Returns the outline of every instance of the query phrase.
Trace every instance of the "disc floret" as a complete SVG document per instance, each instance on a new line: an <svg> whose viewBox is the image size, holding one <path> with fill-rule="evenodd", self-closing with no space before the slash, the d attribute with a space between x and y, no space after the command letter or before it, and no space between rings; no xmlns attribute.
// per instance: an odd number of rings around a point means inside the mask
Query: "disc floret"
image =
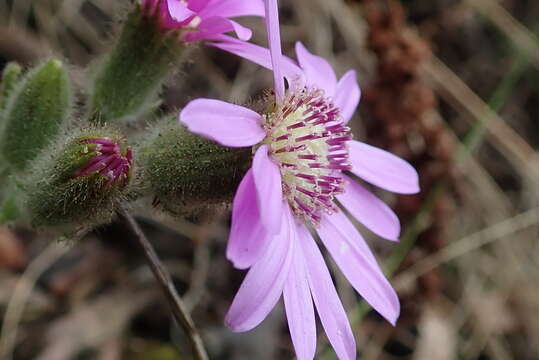
<svg viewBox="0 0 539 360"><path fill-rule="evenodd" d="M334 196L344 191L344 179L339 175L343 171L351 169L347 144L352 138L351 129L344 124L339 110L321 90L306 88L300 91L288 91L282 104L275 107L275 111L264 114L266 131L268 135L265 141L270 147L272 156L279 166L282 176L283 192L295 215L300 217L316 226L320 222L323 212L330 214L338 210L333 201Z"/></svg>

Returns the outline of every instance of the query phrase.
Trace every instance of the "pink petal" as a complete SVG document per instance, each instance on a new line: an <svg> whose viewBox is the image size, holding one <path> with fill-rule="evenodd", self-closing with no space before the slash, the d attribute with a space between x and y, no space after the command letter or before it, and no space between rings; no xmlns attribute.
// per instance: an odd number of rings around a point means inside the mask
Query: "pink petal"
<svg viewBox="0 0 539 360"><path fill-rule="evenodd" d="M337 198L355 218L376 234L389 240L397 241L400 233L400 221L394 212L382 201L358 183L346 175L340 175L348 181L344 193L337 195Z"/></svg>
<svg viewBox="0 0 539 360"><path fill-rule="evenodd" d="M170 15L174 20L178 22L182 22L189 18L190 17L196 15L196 13L190 10L186 5L181 2L177 0L167 0L168 10Z"/></svg>
<svg viewBox="0 0 539 360"><path fill-rule="evenodd" d="M264 3L260 0L210 0L208 4L199 15L204 18L214 16L227 17L225 18L245 16L264 16Z"/></svg>
<svg viewBox="0 0 539 360"><path fill-rule="evenodd" d="M278 233L281 228L281 220L283 211L286 206L283 201L281 174L278 166L268 157L268 145L262 145L256 152L253 161L252 169L257 192L258 206L260 211L261 221L267 232L274 234Z"/></svg>
<svg viewBox="0 0 539 360"><path fill-rule="evenodd" d="M266 134L260 125L262 119L259 114L247 108L217 100L207 99L197 99L190 102L180 113L179 117L181 122L192 132L217 142L224 146L237 147L243 147L252 146L263 140Z"/></svg>
<svg viewBox="0 0 539 360"><path fill-rule="evenodd" d="M324 58L314 55L307 50L301 42L296 42L296 54L300 65L305 75L307 84L316 87L325 91L326 96L334 96L337 84L337 78L332 67Z"/></svg>
<svg viewBox="0 0 539 360"><path fill-rule="evenodd" d="M288 278L284 286L283 295L288 324L297 359L300 360L310 360L314 358L316 350L316 326L314 309L305 266L305 262L300 248L296 246L294 252L292 263Z"/></svg>
<svg viewBox="0 0 539 360"><path fill-rule="evenodd" d="M233 205L231 230L228 242L226 255L236 268L243 269L251 267L260 257L266 249L270 239L260 220L260 213L257 204L256 189L252 169L249 169L239 186L234 198Z"/></svg>
<svg viewBox="0 0 539 360"><path fill-rule="evenodd" d="M246 59L270 70L272 70L271 56L269 50L260 46L238 40L227 36L222 35L214 39L219 42L206 43L208 44ZM293 60L285 56L282 56L281 61L281 69L288 82L291 87L298 88L302 88L304 84L304 78L302 70L297 66Z"/></svg>
<svg viewBox="0 0 539 360"><path fill-rule="evenodd" d="M350 70L339 80L333 100L334 105L340 110L344 123L347 123L352 117L360 101L361 93L356 77L356 71Z"/></svg>
<svg viewBox="0 0 539 360"><path fill-rule="evenodd" d="M408 194L413 194L419 192L419 178L417 172L410 164L398 157L388 152L361 142L355 141L349 141L350 160L353 167L351 171L358 176L374 185L395 193Z"/></svg>
<svg viewBox="0 0 539 360"><path fill-rule="evenodd" d="M278 8L277 0L265 0L265 17L266 29L270 52L274 78L274 83L277 103L283 103L285 89L284 86L284 81L280 64L281 64L282 53L281 44L280 30Z"/></svg>
<svg viewBox="0 0 539 360"><path fill-rule="evenodd" d="M309 284L316 308L327 336L335 351L339 359L344 360L356 360L356 346L353 333L345 311L339 298L333 283L331 276L318 247L305 227L302 224L298 229L299 242L301 245L307 269Z"/></svg>
<svg viewBox="0 0 539 360"><path fill-rule="evenodd" d="M193 11L197 13L199 13L204 9L205 9L208 4L211 1L209 0L189 0L188 3L188 8ZM174 0L177 1L179 0Z"/></svg>
<svg viewBox="0 0 539 360"><path fill-rule="evenodd" d="M252 31L251 30L232 20L229 20L232 26L234 31L239 39L244 40L246 41L251 39L252 35Z"/></svg>
<svg viewBox="0 0 539 360"><path fill-rule="evenodd" d="M252 31L236 22L222 17L211 17L203 20L199 25L196 31L191 31L184 36L184 41L194 41L206 39L211 39L218 35L229 32L234 31L241 40L249 40L252 35Z"/></svg>
<svg viewBox="0 0 539 360"><path fill-rule="evenodd" d="M344 237L348 239L352 246L356 247L358 251L364 255L366 260L370 262L373 266L377 267L378 265L376 258L363 238L356 227L350 222L346 215L341 212L337 212L331 215L330 215L332 223L339 223L341 227L338 229L340 233L339 238Z"/></svg>
<svg viewBox="0 0 539 360"><path fill-rule="evenodd" d="M225 319L225 324L234 331L239 332L249 331L261 323L273 308L281 296L285 282L288 277L291 265L295 239L290 211L282 212L282 220L284 225L280 234L272 239L265 254L253 266L249 271L235 297Z"/></svg>
<svg viewBox="0 0 539 360"><path fill-rule="evenodd" d="M353 287L370 305L394 326L400 312L400 305L397 295L385 277L379 266L372 261L374 257L363 239L343 213L337 213L331 216L327 216L322 219L318 233L323 242L337 264Z"/></svg>

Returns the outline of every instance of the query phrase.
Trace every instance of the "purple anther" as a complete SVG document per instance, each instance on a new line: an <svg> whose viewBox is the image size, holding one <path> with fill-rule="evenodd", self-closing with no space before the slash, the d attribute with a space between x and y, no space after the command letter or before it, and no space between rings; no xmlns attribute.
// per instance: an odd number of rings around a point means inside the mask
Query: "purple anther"
<svg viewBox="0 0 539 360"><path fill-rule="evenodd" d="M312 175L305 174L301 173L296 173L295 176L309 181L314 183L316 179L316 176Z"/></svg>
<svg viewBox="0 0 539 360"><path fill-rule="evenodd" d="M289 126L287 126L287 130L289 130L305 127L306 125L303 121L299 121L301 122L298 122Z"/></svg>
<svg viewBox="0 0 539 360"><path fill-rule="evenodd" d="M329 169L336 170L346 171L351 169L351 166L348 164L330 164L326 167Z"/></svg>
<svg viewBox="0 0 539 360"><path fill-rule="evenodd" d="M282 135L273 139L273 142L284 141L284 140L288 140L291 135L292 134L286 133L288 134Z"/></svg>
<svg viewBox="0 0 539 360"><path fill-rule="evenodd" d="M329 160L340 159L348 159L349 156L348 153L339 153L337 154L331 154L327 156L328 161Z"/></svg>
<svg viewBox="0 0 539 360"><path fill-rule="evenodd" d="M303 155L301 154L297 156L299 157L297 158L301 159L310 160L314 160L318 159L319 156L314 154L307 154Z"/></svg>
<svg viewBox="0 0 539 360"><path fill-rule="evenodd" d="M296 190L308 196L315 198L318 196L315 192L310 191L302 187L298 186L296 186Z"/></svg>
<svg viewBox="0 0 539 360"><path fill-rule="evenodd" d="M296 142L306 141L308 140L312 140L317 138L315 134L309 134L295 139Z"/></svg>
<svg viewBox="0 0 539 360"><path fill-rule="evenodd" d="M294 197L294 201L298 204L299 208L304 212L308 214L310 214L312 213L312 209L308 206L304 204L301 200L296 197Z"/></svg>

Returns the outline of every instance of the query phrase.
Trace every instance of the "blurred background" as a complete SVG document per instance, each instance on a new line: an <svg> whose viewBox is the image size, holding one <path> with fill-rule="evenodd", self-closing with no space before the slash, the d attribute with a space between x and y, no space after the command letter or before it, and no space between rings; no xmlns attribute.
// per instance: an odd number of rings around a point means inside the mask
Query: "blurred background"
<svg viewBox="0 0 539 360"><path fill-rule="evenodd" d="M400 244L392 244L362 231L378 255L402 301L402 315L395 329L369 310L336 270L335 280L355 331L360 359L469 360L539 360L539 163L537 151L539 144L539 43L539 0L282 0L283 48L292 57L295 40L299 40L334 64L339 76L351 68L357 69L364 96L352 124L356 138L391 151L410 161L420 172L422 192L418 195L397 197L380 194L398 213L404 226ZM170 321L169 310L127 228L120 221L93 232L78 244L58 244L54 239L22 229L0 228L0 358L22 360L115 359L191 359L184 335ZM212 359L246 359L269 360L294 358L282 307L278 306L260 327L246 334L234 334L223 326L224 315L243 276L224 257L230 211L223 209L203 219L173 219L141 206L136 215L172 274L202 334ZM74 81L83 84L85 71L110 45L131 2L125 0L0 0L0 69L10 60L29 65L53 53L72 65ZM187 62L165 88L163 112L178 109L191 99L200 96L243 102L272 84L270 72L212 48L192 46ZM317 359L336 359L321 330ZM244 19L255 31L254 42L266 44L261 19Z"/></svg>

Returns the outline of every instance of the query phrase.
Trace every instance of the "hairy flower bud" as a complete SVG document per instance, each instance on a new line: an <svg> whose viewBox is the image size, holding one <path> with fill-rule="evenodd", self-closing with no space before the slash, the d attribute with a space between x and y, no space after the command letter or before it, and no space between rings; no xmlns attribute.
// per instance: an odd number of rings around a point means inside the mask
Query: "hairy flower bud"
<svg viewBox="0 0 539 360"><path fill-rule="evenodd" d="M251 149L230 149L198 136L192 134L175 121L161 125L155 129L154 136L139 150L140 158L142 179L146 192L155 196L153 204L158 204L166 211L175 215L191 214L210 206L229 203L240 181L248 167L251 156Z"/></svg>
<svg viewBox="0 0 539 360"><path fill-rule="evenodd" d="M20 78L22 72L22 68L19 64L12 62L6 65L2 73L2 79L0 85L0 132L4 121L4 110L9 96ZM9 172L9 166L4 159L0 155L0 204L1 204L0 208L6 208L2 203L4 198L4 193L7 191L3 188L6 183ZM13 218L10 216L3 216L0 214L0 224L7 221L1 219L6 218ZM5 213L8 211L0 210L1 213Z"/></svg>
<svg viewBox="0 0 539 360"><path fill-rule="evenodd" d="M97 124L101 124L133 119L152 108L157 101L157 95L161 86L171 71L176 69L185 45L178 41L178 34L176 29L163 29L158 17L148 15L143 9L141 5L136 5L135 9L129 14L114 48L105 58L98 68L95 76L90 107L90 121Z"/></svg>
<svg viewBox="0 0 539 360"><path fill-rule="evenodd" d="M71 106L70 81L67 73L61 61L53 59L45 62L30 71L11 92L4 113L0 134L0 155L12 171L21 171L25 169L28 163L36 157L60 132L68 117Z"/></svg>
<svg viewBox="0 0 539 360"><path fill-rule="evenodd" d="M22 73L22 68L19 64L15 62L11 62L6 65L3 71L2 76L2 81L0 89L0 112L2 111L5 107L10 94L15 87ZM1 124L2 115L0 114L0 122Z"/></svg>
<svg viewBox="0 0 539 360"><path fill-rule="evenodd" d="M38 159L29 180L26 184L27 199L25 207L28 212L32 225L36 227L68 227L86 228L110 221L114 216L115 209L120 202L125 199L126 188L131 178L133 160L131 148L127 147L122 137L109 131L84 130L77 135L66 140L63 146L54 145L51 151L51 156L47 159Z"/></svg>

